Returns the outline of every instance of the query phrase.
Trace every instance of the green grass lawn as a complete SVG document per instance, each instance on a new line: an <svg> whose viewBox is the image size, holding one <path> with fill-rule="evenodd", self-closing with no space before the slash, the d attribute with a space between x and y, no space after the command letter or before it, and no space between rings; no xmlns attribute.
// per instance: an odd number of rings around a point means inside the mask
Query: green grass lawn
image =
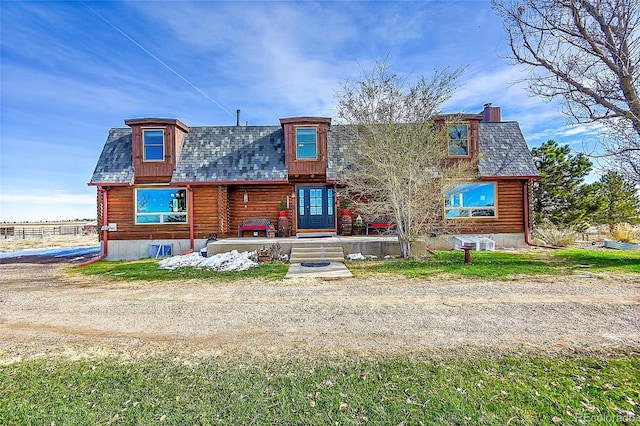
<svg viewBox="0 0 640 426"><path fill-rule="evenodd" d="M369 360L288 360L270 361L210 359L195 365L186 365L167 358L153 358L130 363L114 359L73 361L44 359L18 362L0 367L0 425L47 424L65 425L152 424L297 424L454 425L471 424L552 425L556 416L564 424L614 425L640 420L640 359L624 357L607 359L512 356L506 357L457 357L446 359L410 357Z"/></svg>
<svg viewBox="0 0 640 426"><path fill-rule="evenodd" d="M160 268L157 259L144 259L137 261L101 261L83 267L70 269L69 273L80 273L90 275L102 275L111 277L118 280L144 280L148 281L155 280L198 279L209 281L231 281L246 278L258 278L266 280L280 280L284 278L288 270L288 265L280 262L261 263L259 267L243 271L216 272L205 269L200 269L189 267L183 267L172 271Z"/></svg>
<svg viewBox="0 0 640 426"><path fill-rule="evenodd" d="M378 273L388 273L402 275L408 277L435 276L443 274L454 277L505 279L522 275L564 275L589 272L640 273L640 252L607 250L559 249L525 253L494 251L472 252L472 264L464 264L464 253L460 251L440 251L433 257L427 260L399 260L375 262L350 262L348 266L356 276L365 276Z"/></svg>
<svg viewBox="0 0 640 426"><path fill-rule="evenodd" d="M607 250L558 249L524 253L520 252L472 252L472 264L463 264L464 256L463 251L440 251L434 257L423 260L355 261L346 264L356 277L363 277L383 273L401 275L410 278L441 275L451 277L459 277L497 279L507 279L524 275L564 275L589 272L640 273L640 252ZM147 259L138 261L102 261L79 268L73 268L69 272L91 275L102 275L121 280L152 280L199 279L206 281L231 281L246 278L258 278L271 281L284 279L289 265L278 262L263 263L257 268L239 272L216 272L191 268L179 268L174 271L160 269L155 259Z"/></svg>

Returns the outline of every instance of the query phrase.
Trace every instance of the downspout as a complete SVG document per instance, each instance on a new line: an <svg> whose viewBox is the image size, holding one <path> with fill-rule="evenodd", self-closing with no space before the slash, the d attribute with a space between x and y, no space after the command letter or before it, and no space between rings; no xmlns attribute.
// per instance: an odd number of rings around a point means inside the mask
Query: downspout
<svg viewBox="0 0 640 426"><path fill-rule="evenodd" d="M188 195L189 222L190 249L192 253L195 249L194 232L194 211L193 200L194 198L193 193L193 189L191 185L187 185Z"/></svg>
<svg viewBox="0 0 640 426"><path fill-rule="evenodd" d="M523 196L524 204L523 202L524 220L524 233L525 243L529 246L534 247L554 249L558 248L558 247L546 245L541 245L530 242L529 215L529 193L528 189L533 179L528 179L523 186Z"/></svg>
<svg viewBox="0 0 640 426"><path fill-rule="evenodd" d="M107 191L103 186L98 186L98 190L102 193L102 197L103 223L101 228L103 233L102 236L102 244L103 252L101 256L94 258L82 263L75 266L80 267L84 266L100 261L104 259L108 256L108 215L107 202L108 198L107 195Z"/></svg>

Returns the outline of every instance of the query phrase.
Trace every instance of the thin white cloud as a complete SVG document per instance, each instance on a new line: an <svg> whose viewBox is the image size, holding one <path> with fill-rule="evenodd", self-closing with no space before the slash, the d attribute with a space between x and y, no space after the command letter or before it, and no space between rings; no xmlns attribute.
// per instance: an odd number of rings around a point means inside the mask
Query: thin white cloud
<svg viewBox="0 0 640 426"><path fill-rule="evenodd" d="M9 202L29 203L44 204L57 204L64 203L78 205L95 205L97 196L89 194L76 194L61 190L55 190L44 192L37 191L29 192L4 192L0 193L0 202L6 203Z"/></svg>

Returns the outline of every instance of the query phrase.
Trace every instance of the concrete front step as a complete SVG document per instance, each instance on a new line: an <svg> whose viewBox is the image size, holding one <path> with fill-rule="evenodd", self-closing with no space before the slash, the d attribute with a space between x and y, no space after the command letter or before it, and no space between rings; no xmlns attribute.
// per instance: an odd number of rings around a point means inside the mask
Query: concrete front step
<svg viewBox="0 0 640 426"><path fill-rule="evenodd" d="M291 252L290 263L315 262L325 261L334 262L344 262L344 252L341 246L328 246L330 247L316 245L315 247L303 247L293 246Z"/></svg>

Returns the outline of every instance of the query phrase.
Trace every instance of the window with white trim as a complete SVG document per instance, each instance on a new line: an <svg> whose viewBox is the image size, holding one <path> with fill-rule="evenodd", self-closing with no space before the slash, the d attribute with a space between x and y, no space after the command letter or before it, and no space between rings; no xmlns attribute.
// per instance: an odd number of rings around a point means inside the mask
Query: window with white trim
<svg viewBox="0 0 640 426"><path fill-rule="evenodd" d="M449 219L468 218L492 218L496 217L496 184L492 182L488 183L480 182L482 183L469 183L459 184L445 194L445 218Z"/></svg>
<svg viewBox="0 0 640 426"><path fill-rule="evenodd" d="M469 154L468 125L464 124L459 124L455 125L450 125L448 131L449 141L448 150L449 156L468 156Z"/></svg>
<svg viewBox="0 0 640 426"><path fill-rule="evenodd" d="M317 159L317 132L315 128L296 128L296 159L310 160Z"/></svg>
<svg viewBox="0 0 640 426"><path fill-rule="evenodd" d="M143 132L143 161L164 161L164 131L161 129L145 129Z"/></svg>
<svg viewBox="0 0 640 426"><path fill-rule="evenodd" d="M164 224L187 223L187 193L186 189L176 188L137 188L135 191L135 203L136 207L135 224Z"/></svg>

